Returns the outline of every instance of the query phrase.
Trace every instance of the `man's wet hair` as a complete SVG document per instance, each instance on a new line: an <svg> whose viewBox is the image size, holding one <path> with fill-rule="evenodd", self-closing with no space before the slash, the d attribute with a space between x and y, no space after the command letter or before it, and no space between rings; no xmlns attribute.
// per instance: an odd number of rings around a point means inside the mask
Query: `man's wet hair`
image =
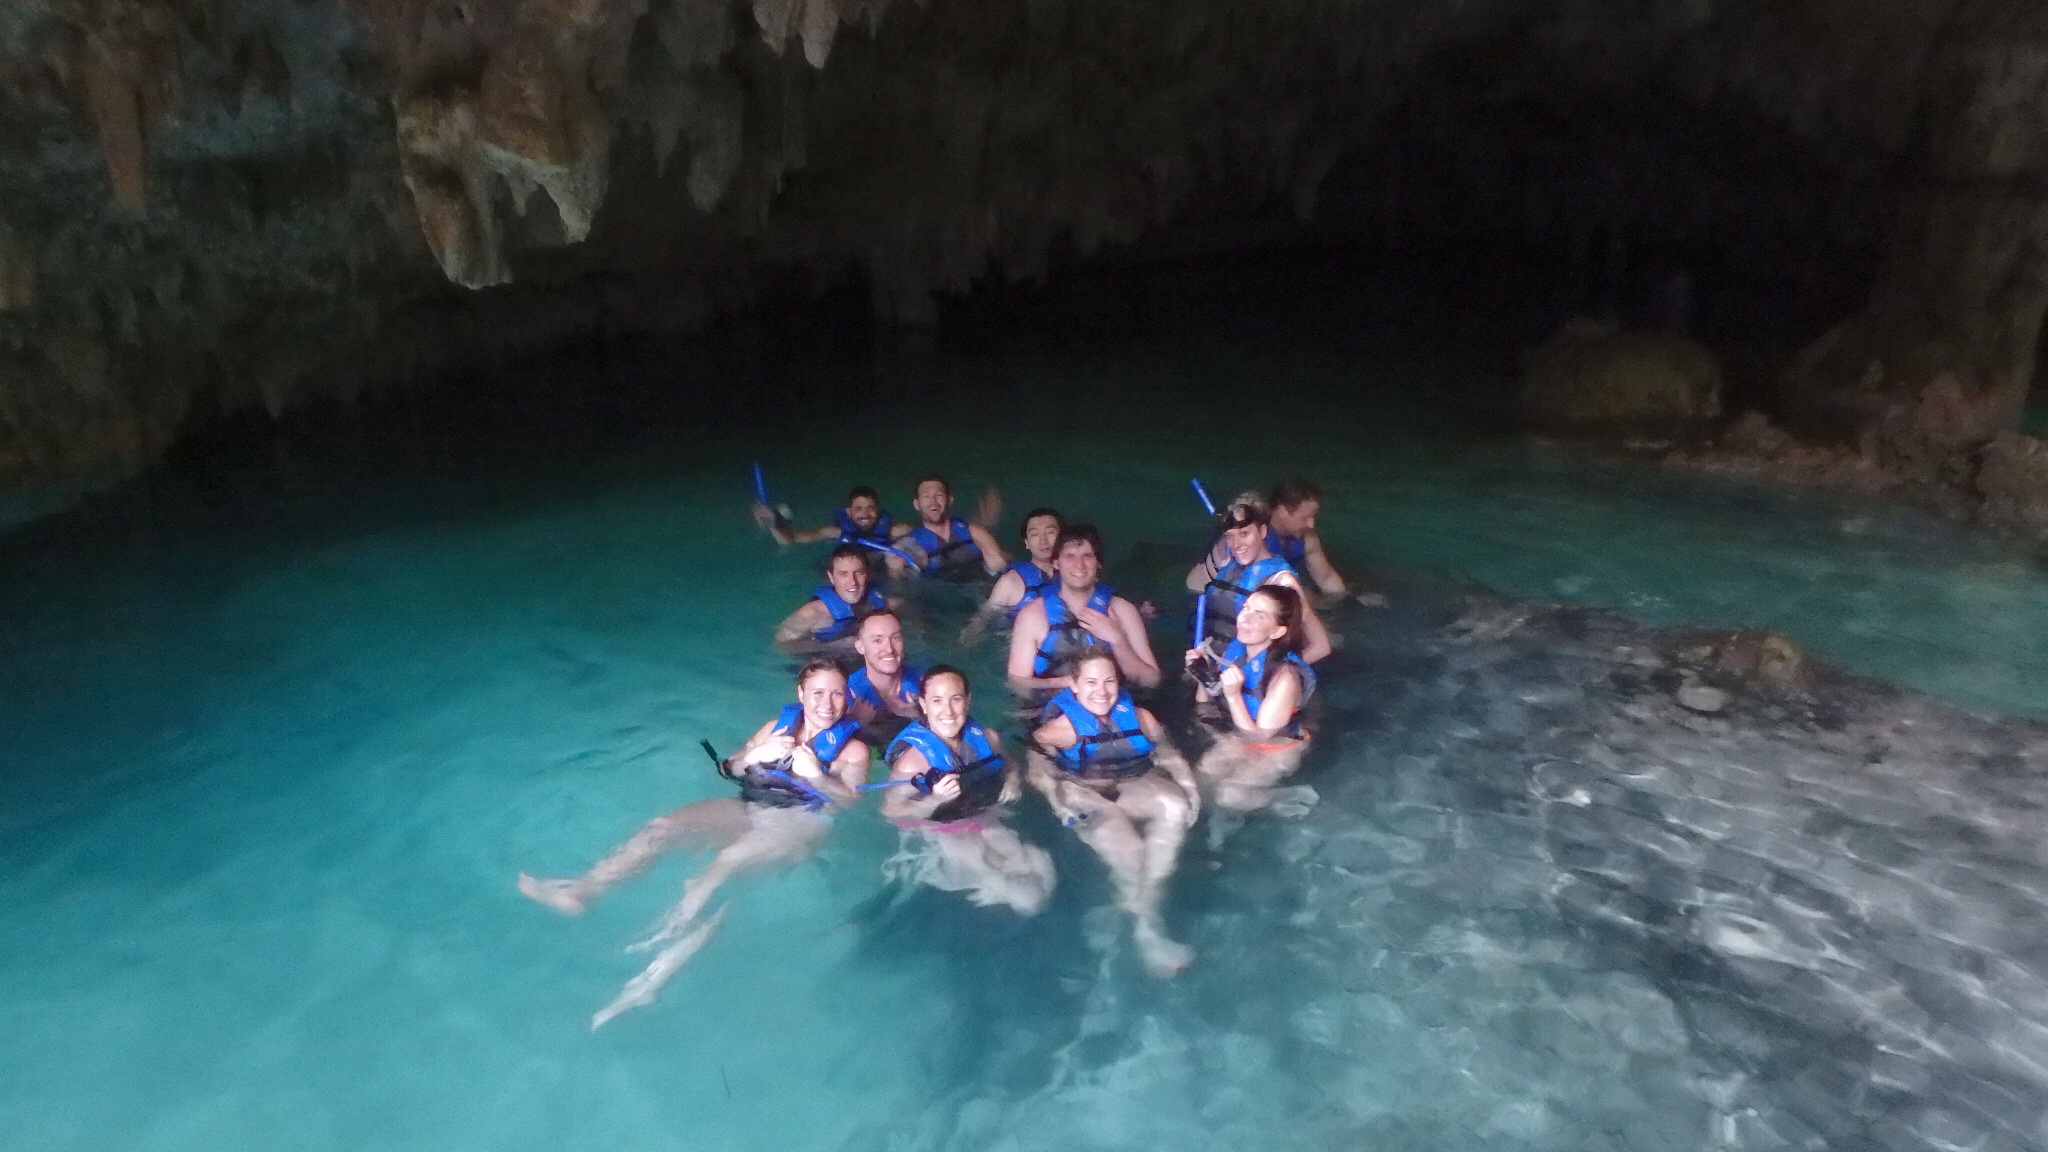
<svg viewBox="0 0 2048 1152"><path fill-rule="evenodd" d="M878 506L881 502L878 492L871 486L862 485L850 488L846 500L846 506L850 507L854 501L864 497L874 501Z"/></svg>
<svg viewBox="0 0 2048 1152"><path fill-rule="evenodd" d="M1064 531L1067 523L1061 513L1054 509L1046 507L1039 507L1031 510L1025 514L1020 523L1018 531L1018 537L1021 543L1025 538L1028 528L1033 520L1043 517L1050 517L1054 519L1058 530Z"/></svg>
<svg viewBox="0 0 2048 1152"><path fill-rule="evenodd" d="M849 557L858 561L864 569L868 563L868 549L856 544L842 544L837 546L828 554L822 570L829 575L833 567L839 559Z"/></svg>
<svg viewBox="0 0 2048 1152"><path fill-rule="evenodd" d="M1282 480L1273 487L1268 502L1271 508L1294 508L1312 500L1320 504L1325 496L1318 485L1302 477L1291 477Z"/></svg>
<svg viewBox="0 0 2048 1152"><path fill-rule="evenodd" d="M879 617L888 617L897 620L901 625L901 617L895 609L890 607L875 608L863 607L856 611L853 624L852 634L857 637L868 620Z"/></svg>
<svg viewBox="0 0 2048 1152"><path fill-rule="evenodd" d="M927 482L938 482L948 496L952 496L952 489L949 481L942 474L932 473L919 477L913 484L913 496Z"/></svg>
<svg viewBox="0 0 2048 1152"><path fill-rule="evenodd" d="M1094 525L1087 523L1064 524L1055 543L1054 556L1057 557L1070 543L1085 542L1091 547L1098 562L1105 560L1103 543L1099 532Z"/></svg>

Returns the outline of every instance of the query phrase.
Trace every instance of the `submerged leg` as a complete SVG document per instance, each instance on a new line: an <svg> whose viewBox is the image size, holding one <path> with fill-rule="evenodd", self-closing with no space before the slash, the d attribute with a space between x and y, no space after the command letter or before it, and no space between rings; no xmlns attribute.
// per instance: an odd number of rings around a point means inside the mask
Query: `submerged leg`
<svg viewBox="0 0 2048 1152"><path fill-rule="evenodd" d="M670 911L652 936L631 946L628 951L641 951L656 947L686 931L723 883L746 871L777 864L794 863L806 857L824 837L830 826L826 821L799 810L774 810L762 814L759 823L716 855L702 873L685 882L683 899Z"/></svg>
<svg viewBox="0 0 2048 1152"><path fill-rule="evenodd" d="M1142 889L1140 907L1135 910L1134 938L1148 971L1161 978L1176 974L1194 959L1192 950L1166 936L1159 911L1167 883L1176 870L1179 853L1186 836L1190 807L1188 799L1176 784L1155 778L1146 782L1153 785L1153 795L1143 798L1148 818L1144 824Z"/></svg>
<svg viewBox="0 0 2048 1152"><path fill-rule="evenodd" d="M962 893L977 906L1005 905L1028 917L1042 909L1054 886L1054 869L1048 852L1026 843L1009 828L997 824L978 832L922 830L904 832L898 853L884 864L884 873L890 880Z"/></svg>
<svg viewBox="0 0 2048 1152"><path fill-rule="evenodd" d="M568 915L579 915L595 897L613 885L641 871L659 854L685 843L724 848L747 830L743 804L733 798L719 798L692 803L647 823L636 834L579 877L568 879L541 879L521 872L518 881L519 890L528 897Z"/></svg>
<svg viewBox="0 0 2048 1152"><path fill-rule="evenodd" d="M612 1002L593 1015L590 1027L594 1031L613 1018L630 1009L651 1004L664 984L698 951L705 945L722 921L725 909L721 908L716 914L658 954L644 969L625 985Z"/></svg>
<svg viewBox="0 0 2048 1152"><path fill-rule="evenodd" d="M1118 808L1107 808L1096 813L1077 829L1078 837L1102 858L1109 870L1117 895L1117 908L1135 914L1140 911L1144 894L1144 842L1128 817Z"/></svg>

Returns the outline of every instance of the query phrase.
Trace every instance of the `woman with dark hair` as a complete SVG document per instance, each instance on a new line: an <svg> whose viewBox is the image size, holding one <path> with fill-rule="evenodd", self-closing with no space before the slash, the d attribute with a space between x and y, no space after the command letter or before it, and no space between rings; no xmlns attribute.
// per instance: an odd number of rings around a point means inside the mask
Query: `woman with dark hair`
<svg viewBox="0 0 2048 1152"><path fill-rule="evenodd" d="M1051 894L1055 876L1049 854L1025 842L1001 821L1021 791L1020 772L1001 754L999 737L969 715L970 687L966 676L953 666L936 665L923 675L920 696L923 719L906 727L890 745L884 758L891 766L890 788L882 803L882 815L896 823L903 835L900 850L883 868L890 878L963 893L976 905L1007 905L1026 917L1039 912Z"/></svg>
<svg viewBox="0 0 2048 1152"><path fill-rule="evenodd" d="M1277 585L1304 592L1300 576L1285 560L1273 555L1267 545L1268 513L1262 502L1242 496L1217 517L1219 535L1209 554L1189 570L1185 586L1205 598L1206 635L1220 643L1234 638L1237 616L1250 593L1264 586ZM1300 625L1301 659L1314 664L1330 654L1332 648L1327 631L1313 609L1304 600Z"/></svg>
<svg viewBox="0 0 2048 1152"><path fill-rule="evenodd" d="M854 798L867 773L868 747L857 737L858 723L845 716L846 676L831 660L813 660L797 672L797 701L761 727L734 755L718 764L719 773L739 783L740 796L700 800L654 820L579 878L543 880L522 873L517 884L524 895L568 915L580 914L603 890L637 873L664 851L681 846L718 848L705 871L685 883L684 895L653 936L631 950L662 947L655 959L591 1020L593 1030L620 1013L652 1002L662 985L709 940L724 910L698 924L698 917L720 885L742 872L799 861L810 855L829 833L832 809Z"/></svg>
<svg viewBox="0 0 2048 1152"><path fill-rule="evenodd" d="M1215 657L1202 647L1187 652L1187 662L1197 679L1196 702L1218 704L1225 733L1197 766L1220 814L1240 815L1266 807L1273 802L1275 785L1295 770L1306 748L1307 734L1302 723L1302 709L1317 686L1315 672L1299 655L1305 606L1299 593L1285 586L1266 585L1248 594L1238 614L1235 638Z"/></svg>
<svg viewBox="0 0 2048 1152"><path fill-rule="evenodd" d="M1195 777L1153 713L1136 705L1122 685L1118 662L1107 649L1091 647L1075 656L1070 667L1071 683L1046 705L1041 725L1032 733L1029 778L1064 824L1103 859L1112 876L1119 908L1133 916L1133 937L1145 967L1155 976L1173 976L1192 961L1192 951L1166 935L1159 907L1187 832L1199 816L1201 804Z"/></svg>

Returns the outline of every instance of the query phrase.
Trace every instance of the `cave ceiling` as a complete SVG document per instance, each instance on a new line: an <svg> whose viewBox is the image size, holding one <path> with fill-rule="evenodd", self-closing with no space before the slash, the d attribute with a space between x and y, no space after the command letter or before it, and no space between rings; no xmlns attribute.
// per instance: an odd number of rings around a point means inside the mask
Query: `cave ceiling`
<svg viewBox="0 0 2048 1152"><path fill-rule="evenodd" d="M1883 158L1928 154L1926 92L1941 79L1942 45L2020 44L1990 68L2012 91L1986 95L1978 67L1958 114L1971 151L2036 171L2035 137L1971 115L2040 95L2047 40L2026 6L1954 0L355 0L10 0L0 11L0 475L64 472L146 458L208 414L429 377L455 361L517 351L591 327L685 333L768 282L865 283L880 322L929 324L939 296L991 281L1042 278L1053 262L1140 239L1201 197L1225 194L1314 213L1318 183L1403 105L1446 87L1530 95L1651 90L1698 108L1733 110L1817 147Z"/></svg>

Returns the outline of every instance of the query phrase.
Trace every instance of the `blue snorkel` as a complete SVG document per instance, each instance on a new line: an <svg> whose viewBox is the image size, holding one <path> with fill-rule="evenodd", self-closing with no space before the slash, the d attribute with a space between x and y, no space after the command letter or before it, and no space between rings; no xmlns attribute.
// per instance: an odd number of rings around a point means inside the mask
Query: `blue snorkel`
<svg viewBox="0 0 2048 1152"><path fill-rule="evenodd" d="M909 567L912 572L923 575L917 562L905 553L891 546L860 538L855 541L861 545L896 557L904 561Z"/></svg>
<svg viewBox="0 0 2048 1152"><path fill-rule="evenodd" d="M1198 478L1191 478L1190 483L1195 493L1211 517L1217 516L1217 511L1210 496L1201 482Z"/></svg>
<svg viewBox="0 0 2048 1152"><path fill-rule="evenodd" d="M793 517L788 505L776 505L770 499L760 463L756 462L751 466L755 491L758 501L762 507L769 509L777 528L785 531L790 527Z"/></svg>
<svg viewBox="0 0 2048 1152"><path fill-rule="evenodd" d="M1197 603L1195 612L1191 647L1203 653L1203 660L1209 665L1210 673L1206 678L1191 667L1191 672L1200 686L1213 697L1220 690L1214 656L1205 648L1208 598L1205 590L1197 593ZM1199 479L1190 479L1191 486L1205 508L1212 517L1217 514L1212 499Z"/></svg>

